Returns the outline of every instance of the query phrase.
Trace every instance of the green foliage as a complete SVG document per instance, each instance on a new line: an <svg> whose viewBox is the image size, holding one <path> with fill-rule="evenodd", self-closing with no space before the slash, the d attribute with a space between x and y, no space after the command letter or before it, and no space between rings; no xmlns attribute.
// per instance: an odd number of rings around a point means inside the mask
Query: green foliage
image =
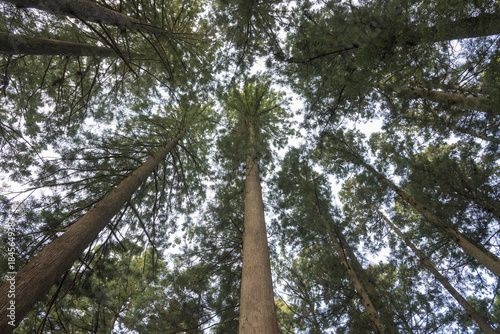
<svg viewBox="0 0 500 334"><path fill-rule="evenodd" d="M499 281L459 248L407 200L396 194L384 179L391 182L473 243L499 256L500 233L499 150L500 57L498 49L497 1L409 1L405 0L353 1L170 1L126 0L95 2L165 31L156 34L90 22L1 3L0 32L112 48L118 55L113 58L1 54L0 59L0 169L7 179L22 185L0 186L0 219L16 227L16 270L24 265L179 132L185 133L179 143L51 292L23 322L17 332L90 333L130 332L149 333L234 333L238 331L244 201L244 174L248 157L257 160L267 182L264 192L267 214L274 217L270 226L279 328L282 333L369 333L374 332L360 300L331 244L327 226L348 245L366 272L364 279L373 283L380 297L374 304L387 306L400 333L482 332L419 262L402 241L389 228L381 212L408 237L493 326L500 326ZM412 94L412 89L480 99L477 110ZM304 122L298 126L292 119L287 91L291 89L305 102ZM8 236L5 227L0 225L0 268L7 272ZM290 148L288 139L300 129L306 133L306 146ZM362 121L380 120L383 128L360 131ZM266 73L251 74L261 59L266 61ZM315 203L328 220L329 226L319 219ZM288 149L277 167L276 152Z"/></svg>

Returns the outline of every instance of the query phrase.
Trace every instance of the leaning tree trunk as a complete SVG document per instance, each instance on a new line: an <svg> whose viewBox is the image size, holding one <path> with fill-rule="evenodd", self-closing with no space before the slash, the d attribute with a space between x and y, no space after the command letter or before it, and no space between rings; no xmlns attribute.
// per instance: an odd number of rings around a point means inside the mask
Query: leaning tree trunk
<svg viewBox="0 0 500 334"><path fill-rule="evenodd" d="M380 314L380 318L382 322L385 326L387 333L400 333L394 321L394 313L391 309L390 304L386 304L384 300L380 296L375 287L373 283L357 258L353 250L340 231L336 231L338 238L343 249L346 251L347 255L351 261L350 262L355 272L359 274L361 280L368 293L371 297L373 301L375 301L374 305Z"/></svg>
<svg viewBox="0 0 500 334"><path fill-rule="evenodd" d="M131 29L151 33L170 34L170 32L160 28L144 23L137 19L128 16L116 11L100 5L90 0L53 0L49 1L45 0L5 0L21 7L36 8L52 14L68 16L76 18L86 22L94 22L109 25L116 26L122 29Z"/></svg>
<svg viewBox="0 0 500 334"><path fill-rule="evenodd" d="M386 328L379 318L378 312L373 303L364 286L360 277L353 267L346 255L344 249L337 239L328 222L322 212L317 202L310 200L315 209L318 216L322 222L333 245L335 250L341 261L341 262L345 269L367 313L368 317L375 327L378 334L383 334L387 333Z"/></svg>
<svg viewBox="0 0 500 334"><path fill-rule="evenodd" d="M254 146L255 139L253 125L249 123L248 128L250 134L249 142L251 148L246 160L245 201L244 218L243 251L239 329L239 334L278 334L278 329L269 254L262 193L260 181L258 160Z"/></svg>
<svg viewBox="0 0 500 334"><path fill-rule="evenodd" d="M497 256L485 249L481 249L467 238L443 221L424 205L408 194L387 178L357 156L349 153L354 158L353 162L357 163L363 166L379 179L400 196L403 200L411 205L427 219L431 223L442 231L468 254L477 260L481 264L483 265L500 278L500 260Z"/></svg>
<svg viewBox="0 0 500 334"><path fill-rule="evenodd" d="M114 49L96 46L57 40L41 38L35 38L26 36L22 36L8 33L0 32L0 53L30 55L49 55L72 56L81 56L110 57L119 57L119 55ZM132 55L137 56L137 54Z"/></svg>
<svg viewBox="0 0 500 334"><path fill-rule="evenodd" d="M497 334L500 332L493 329L486 319L475 310L468 302L449 282L433 265L417 247L388 219L376 206L372 204L372 207L377 213L389 226L405 243L417 256L421 262L448 291L485 333L490 334Z"/></svg>
<svg viewBox="0 0 500 334"><path fill-rule="evenodd" d="M10 285L9 281L0 286L0 327L3 333L11 333L36 303L45 295L64 272L70 269L72 265L118 212L123 205L127 202L139 187L145 182L149 175L175 146L183 134L183 130L166 145L159 150L107 195L93 208L68 228L66 232L49 244L15 275L15 326L9 325L7 306L13 301L8 296Z"/></svg>

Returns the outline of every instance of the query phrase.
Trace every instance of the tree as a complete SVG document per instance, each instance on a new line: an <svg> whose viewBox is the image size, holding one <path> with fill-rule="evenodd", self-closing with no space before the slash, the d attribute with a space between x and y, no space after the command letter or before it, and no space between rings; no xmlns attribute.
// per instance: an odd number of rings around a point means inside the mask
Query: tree
<svg viewBox="0 0 500 334"><path fill-rule="evenodd" d="M333 248L361 300L370 321L374 326L376 333L399 333L392 316L361 265L343 234L339 223L332 218L330 204L331 200L327 188L325 178L313 171L308 162L303 160L298 149L292 149L284 159L277 183L282 197L286 198L285 203L296 203L298 211L303 207L312 207L317 225L322 227L312 225L310 230L318 230L327 236L330 242L329 248Z"/></svg>
<svg viewBox="0 0 500 334"><path fill-rule="evenodd" d="M16 326L38 300L44 295L64 272L70 269L71 265L106 226L109 222L118 212L123 205L128 202L134 193L165 158L170 152L174 150L179 141L183 137L189 126L193 125L196 120L179 122L180 127L169 134L165 134L171 138L145 162L108 194L93 208L74 223L59 237L50 244L21 270L17 273L15 279L17 283L16 295L20 298L16 308ZM6 298L9 285L4 283L1 289L6 291ZM7 314L7 305L1 309L3 314ZM34 284L34 282L40 282L41 278L44 284ZM14 327L5 325L6 329ZM195 111L194 116L199 116ZM193 113L191 110L185 113Z"/></svg>
<svg viewBox="0 0 500 334"><path fill-rule="evenodd" d="M157 33L162 34L171 33L166 30L144 23L137 19L125 15L121 13L88 0L59 0L50 2L35 0L7 0L21 8L36 8L52 14L68 16L82 20L84 22L94 22L102 24L116 26L123 30L127 28L152 33Z"/></svg>
<svg viewBox="0 0 500 334"><path fill-rule="evenodd" d="M241 92L236 88L232 88L224 103L226 111L230 114L230 125L235 134L229 134L226 140L238 145L239 154L232 159L236 164L245 163L245 201L243 243L243 259L241 289L239 333L254 333L258 332L277 333L278 331L266 229L259 168L260 162L269 162L270 156L269 147L273 139L279 146L279 141L283 140L279 132L278 123L284 119L286 113L280 105L282 98L279 94L272 91L266 78L248 78L244 83ZM234 155L234 145L230 152Z"/></svg>
<svg viewBox="0 0 500 334"><path fill-rule="evenodd" d="M360 150L355 144L339 132L335 134L325 134L323 138L323 147L331 145L329 149L334 149L341 158L354 164L361 166L370 172L374 176L392 190L406 202L412 206L430 222L438 228L465 251L494 273L496 276L500 277L500 260L497 256L486 249L482 249L468 238L456 230L449 224L443 221L423 203L417 200L395 184L384 175L378 171L364 160L358 153Z"/></svg>

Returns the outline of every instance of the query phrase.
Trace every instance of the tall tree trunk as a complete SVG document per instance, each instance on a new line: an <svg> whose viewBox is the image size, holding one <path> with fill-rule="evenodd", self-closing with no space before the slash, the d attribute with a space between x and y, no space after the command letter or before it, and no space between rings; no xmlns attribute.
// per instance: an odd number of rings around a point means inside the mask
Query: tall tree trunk
<svg viewBox="0 0 500 334"><path fill-rule="evenodd" d="M394 92L408 99L420 99L427 100L443 104L450 107L455 107L459 109L484 111L485 112L492 112L488 106L489 99L485 97L469 94L460 94L441 91L431 90L414 87L401 87L399 86L395 87L391 85L379 83L374 86Z"/></svg>
<svg viewBox="0 0 500 334"><path fill-rule="evenodd" d="M170 34L170 32L160 28L144 23L137 19L128 16L116 11L100 5L90 0L6 0L20 7L34 8L42 10L55 15L62 15L76 18L86 22L94 22L109 25L116 26L122 29L131 29L151 33Z"/></svg>
<svg viewBox="0 0 500 334"><path fill-rule="evenodd" d="M422 263L448 291L485 333L490 334L498 334L500 332L493 329L483 316L478 313L468 302L449 282L433 265L425 256L389 219L372 203L372 207L377 213L389 226L405 243L418 257Z"/></svg>
<svg viewBox="0 0 500 334"><path fill-rule="evenodd" d="M73 56L84 56L107 57L119 57L118 53L114 50L109 48L57 40L40 38L34 38L26 36L15 35L10 33L0 32L0 53L30 55L50 55Z"/></svg>
<svg viewBox="0 0 500 334"><path fill-rule="evenodd" d="M378 312L375 307L362 282L362 280L354 269L351 263L345 253L345 250L339 242L336 235L332 230L328 222L323 214L319 205L317 202L311 199L311 202L315 209L318 216L322 222L341 262L345 269L357 293L358 294L370 320L376 328L376 333L383 334L387 333L386 328L379 318Z"/></svg>
<svg viewBox="0 0 500 334"><path fill-rule="evenodd" d="M363 166L395 192L406 202L412 206L426 218L427 220L440 229L452 240L468 254L476 259L480 263L493 272L496 276L500 278L500 260L497 256L485 249L481 249L467 238L443 221L424 205L408 194L376 170L370 165L358 157L351 153L348 153L354 158L353 162L357 163Z"/></svg>
<svg viewBox="0 0 500 334"><path fill-rule="evenodd" d="M260 181L258 160L254 145L255 141L253 125L247 122L248 126L250 150L246 160L245 200L243 244L243 258L241 288L239 334L278 334L278 328L271 271L262 193Z"/></svg>
<svg viewBox="0 0 500 334"><path fill-rule="evenodd" d="M159 150L107 195L93 208L68 228L66 232L49 244L15 275L15 326L22 320L31 309L50 289L65 271L69 270L71 266L118 212L123 205L128 201L139 187L145 182L149 175L176 145L184 132L182 130L166 145ZM0 288L0 327L3 333L11 333L15 327L10 325L9 322L7 306L10 305L12 299L8 298L10 283L6 282Z"/></svg>

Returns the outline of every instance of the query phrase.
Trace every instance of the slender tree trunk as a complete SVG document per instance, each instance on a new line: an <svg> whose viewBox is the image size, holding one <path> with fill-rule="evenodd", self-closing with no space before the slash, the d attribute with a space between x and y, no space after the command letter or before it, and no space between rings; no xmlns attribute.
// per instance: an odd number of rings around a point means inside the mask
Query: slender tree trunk
<svg viewBox="0 0 500 334"><path fill-rule="evenodd" d="M140 186L145 182L149 175L175 146L184 132L177 135L165 146L160 149L151 157L107 195L93 208L68 228L66 232L49 244L15 275L15 326L22 320L31 309L50 289L65 271L69 270L71 266L118 212L122 206L126 203ZM10 286L8 281L0 287L0 327L5 334L13 332L14 327L8 324L9 320L7 306L10 305L12 299L8 298L8 293Z"/></svg>
<svg viewBox="0 0 500 334"><path fill-rule="evenodd" d="M394 334L399 332L398 328L394 322L394 313L390 309L389 305L386 306L383 300L380 296L365 270L359 262L353 250L340 231L336 232L342 247L346 251L347 255L351 261L352 266L354 270L358 273L362 282L368 293L375 302L374 304L380 315L382 323L385 325L386 331L388 333Z"/></svg>
<svg viewBox="0 0 500 334"><path fill-rule="evenodd" d="M431 211L427 207L405 192L371 166L358 157L351 154L359 164L363 166L367 169L401 197L405 201L411 205L425 217L430 222L440 229L467 253L491 271L498 277L500 278L500 260L497 256L485 249L481 249L467 238L444 222Z"/></svg>
<svg viewBox="0 0 500 334"><path fill-rule="evenodd" d="M278 334L278 329L269 254L262 193L260 181L258 159L254 147L255 142L253 125L249 123L248 128L250 136L249 141L251 148L246 160L245 200L243 246L243 258L240 307L239 334Z"/></svg>
<svg viewBox="0 0 500 334"><path fill-rule="evenodd" d="M144 23L137 19L128 16L121 13L100 5L90 0L5 0L21 7L34 8L42 10L55 15L62 15L77 18L85 22L94 22L109 25L116 26L122 29L131 29L151 33L170 34L166 30Z"/></svg>
<svg viewBox="0 0 500 334"><path fill-rule="evenodd" d="M388 219L376 206L372 204L372 207L377 213L387 224L405 243L418 257L422 263L448 291L464 309L469 315L479 326L486 334L498 334L500 332L493 329L483 316L478 313L468 302L449 282L433 265L417 247Z"/></svg>
<svg viewBox="0 0 500 334"><path fill-rule="evenodd" d="M22 36L1 32L0 33L0 53L12 54L35 55L50 55L73 56L117 57L120 57L115 50L109 48L57 40L40 38L34 38L26 36Z"/></svg>
<svg viewBox="0 0 500 334"><path fill-rule="evenodd" d="M317 215L321 220L334 247L354 287L360 298L370 320L376 328L376 333L383 334L387 333L386 328L379 318L378 312L375 307L363 284L361 279L358 274L354 269L346 255L344 249L334 233L316 201L311 200L311 202L315 208Z"/></svg>
<svg viewBox="0 0 500 334"><path fill-rule="evenodd" d="M475 110L487 112L492 112L488 106L489 99L485 97L469 94L460 94L441 91L431 90L414 87L396 87L386 84L376 84L375 86L382 89L386 89L394 92L408 99L422 99L444 104L450 107L454 107L467 110Z"/></svg>

